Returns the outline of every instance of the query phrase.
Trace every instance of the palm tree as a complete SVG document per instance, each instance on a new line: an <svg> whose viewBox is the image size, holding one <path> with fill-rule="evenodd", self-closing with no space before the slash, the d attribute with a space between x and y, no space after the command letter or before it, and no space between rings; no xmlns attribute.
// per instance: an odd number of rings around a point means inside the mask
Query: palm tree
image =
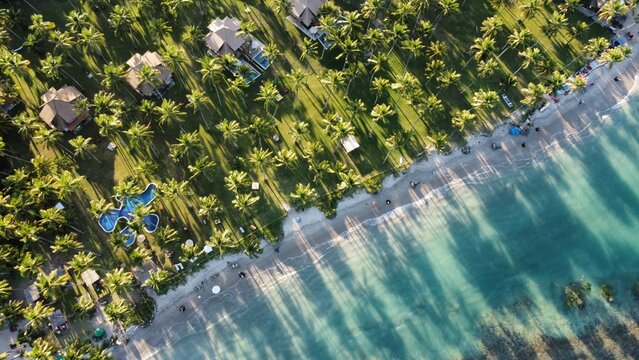
<svg viewBox="0 0 639 360"><path fill-rule="evenodd" d="M130 128L123 132L128 136L132 148L136 148L142 144L146 144L148 140L152 137L153 133L148 125L143 125L138 122L134 122L130 127Z"/></svg>
<svg viewBox="0 0 639 360"><path fill-rule="evenodd" d="M186 62L186 55L183 49L177 47L172 45L169 45L160 52L162 60L172 71L176 71L180 66Z"/></svg>
<svg viewBox="0 0 639 360"><path fill-rule="evenodd" d="M290 168L295 164L298 158L296 153L292 150L288 149L282 149L277 152L275 159L275 166L279 167L283 167Z"/></svg>
<svg viewBox="0 0 639 360"><path fill-rule="evenodd" d="M463 133L469 128L474 126L476 119L476 115L472 113L468 110L461 110L454 115L452 119L452 123L459 131Z"/></svg>
<svg viewBox="0 0 639 360"><path fill-rule="evenodd" d="M484 61L479 61L477 65L477 69L478 75L482 78L484 78L488 76L493 74L498 67L499 65L495 59L491 58Z"/></svg>
<svg viewBox="0 0 639 360"><path fill-rule="evenodd" d="M121 37L122 33L126 33L130 31L132 25L136 20L136 16L130 8L125 6L118 5L114 6L108 19L108 23L113 30L115 34Z"/></svg>
<svg viewBox="0 0 639 360"><path fill-rule="evenodd" d="M136 266L141 266L144 262L149 260L152 258L152 254L150 250L142 247L136 247L129 255L129 259L131 264L135 267Z"/></svg>
<svg viewBox="0 0 639 360"><path fill-rule="evenodd" d="M289 0L277 0L273 3L275 4L274 8L277 14L283 13L288 14L292 9L293 3Z"/></svg>
<svg viewBox="0 0 639 360"><path fill-rule="evenodd" d="M303 85L307 85L308 81L308 74L302 70L294 68L286 75L286 79L290 82L292 89L296 94Z"/></svg>
<svg viewBox="0 0 639 360"><path fill-rule="evenodd" d="M392 106L382 103L380 104L376 104L373 108L371 112L371 116L374 122L378 123L379 122L386 124L387 120L396 113Z"/></svg>
<svg viewBox="0 0 639 360"><path fill-rule="evenodd" d="M43 338L38 338L33 341L31 350L24 355L28 358L35 360L46 360L53 359L56 351L56 347L49 342Z"/></svg>
<svg viewBox="0 0 639 360"><path fill-rule="evenodd" d="M202 217L210 218L221 213L222 211L222 207L220 202L217 196L213 194L210 194L199 198L199 202L200 206L198 210L198 215Z"/></svg>
<svg viewBox="0 0 639 360"><path fill-rule="evenodd" d="M3 302L9 298L12 292L12 288L8 281L6 279L2 279L1 281L0 279L0 300Z"/></svg>
<svg viewBox="0 0 639 360"><path fill-rule="evenodd" d="M126 82L127 71L123 64L115 64L112 62L108 62L110 63L104 65L101 76L104 78L101 81L101 85L110 90L117 88Z"/></svg>
<svg viewBox="0 0 639 360"><path fill-rule="evenodd" d="M154 270L149 271L149 279L147 279L143 285L148 286L154 289L158 294L162 290L164 285L171 275L167 270L163 269L159 269L156 271L152 271Z"/></svg>
<svg viewBox="0 0 639 360"><path fill-rule="evenodd" d="M451 15L451 14L460 12L460 6L458 0L438 0L438 4L442 15L445 16Z"/></svg>
<svg viewBox="0 0 639 360"><path fill-rule="evenodd" d="M377 102L379 98L382 94L384 94L391 88L391 84L389 80L385 78L379 77L374 77L371 83L371 90L375 93L375 97L374 104L377 104Z"/></svg>
<svg viewBox="0 0 639 360"><path fill-rule="evenodd" d="M227 229L222 230L218 230L214 231L212 235L210 236L209 241L210 246L214 248L220 256L223 256L227 250L231 250L237 248L237 244L232 240L232 233Z"/></svg>
<svg viewBox="0 0 639 360"><path fill-rule="evenodd" d="M289 132L289 133L292 137L294 143L298 143L305 135L309 133L309 125L307 122L303 121L295 121Z"/></svg>
<svg viewBox="0 0 639 360"><path fill-rule="evenodd" d="M97 54L102 55L102 49L105 45L105 41L104 34L102 33L92 26L88 26L81 29L80 33L78 35L78 44L84 48L84 49ZM106 59L103 60L106 62Z"/></svg>
<svg viewBox="0 0 639 360"><path fill-rule="evenodd" d="M187 166L189 171L191 175L188 180L191 180L200 174L203 174L209 181L213 181L209 175L215 167L216 165L215 161L211 160L207 154L201 154L195 161L194 163Z"/></svg>
<svg viewBox="0 0 639 360"><path fill-rule="evenodd" d="M342 69L343 72L347 65L350 64L351 60L360 54L361 50L358 41L352 39L349 37L338 43L341 49L341 51L336 57L337 60L344 58L344 63Z"/></svg>
<svg viewBox="0 0 639 360"><path fill-rule="evenodd" d="M330 69L323 72L320 76L320 83L326 86L330 89L331 93L337 92L339 88L340 88L344 85L346 81L345 76L343 71L334 70ZM323 107L325 110L328 106L330 96L326 96L326 101Z"/></svg>
<svg viewBox="0 0 639 360"><path fill-rule="evenodd" d="M168 246L167 245L178 240L179 236L178 232L174 229L167 225L161 227L155 232L153 234L154 243L161 248L164 249Z"/></svg>
<svg viewBox="0 0 639 360"><path fill-rule="evenodd" d="M291 198L295 199L299 204L300 207L304 207L308 205L312 204L317 200L318 196L318 192L309 185L311 184L306 184L298 183L295 188L294 192L290 194Z"/></svg>
<svg viewBox="0 0 639 360"><path fill-rule="evenodd" d="M508 44L512 49L523 47L530 43L534 39L531 31L526 28L520 30L516 30L508 36Z"/></svg>
<svg viewBox="0 0 639 360"><path fill-rule="evenodd" d="M522 103L531 107L535 107L544 99L544 95L548 94L548 89L542 84L529 83L527 88L522 89L522 93L524 96Z"/></svg>
<svg viewBox="0 0 639 360"><path fill-rule="evenodd" d="M105 314L108 320L116 324L116 325L120 325L127 320L132 313L133 309L130 304L121 298L117 298L108 304L104 311Z"/></svg>
<svg viewBox="0 0 639 360"><path fill-rule="evenodd" d="M310 56L314 57L318 55L318 47L317 42L316 42L309 38L305 37L304 37L302 42L300 55L299 57L302 61L306 59Z"/></svg>
<svg viewBox="0 0 639 360"><path fill-rule="evenodd" d="M192 193L188 187L188 181L178 181L173 178L167 182L163 183L160 187L160 192L164 198L168 202L172 202L179 197L185 196L192 195Z"/></svg>
<svg viewBox="0 0 639 360"><path fill-rule="evenodd" d="M343 139L349 136L354 134L355 129L351 122L340 117L329 126L330 133L331 139L336 142L338 142Z"/></svg>
<svg viewBox="0 0 639 360"><path fill-rule="evenodd" d="M628 13L630 9L625 4L622 0L609 0L603 5L599 11L598 16L600 19L606 21L604 22L610 23L617 17L624 15Z"/></svg>
<svg viewBox="0 0 639 360"><path fill-rule="evenodd" d="M570 79L569 84L570 88L573 92L576 98L578 92L583 92L587 85L587 81L586 77L582 76L581 74L577 74Z"/></svg>
<svg viewBox="0 0 639 360"><path fill-rule="evenodd" d="M439 131L434 133L430 136L428 136L428 140L432 142L435 148L438 153L442 153L448 150L448 136L445 132L441 131Z"/></svg>
<svg viewBox="0 0 639 360"><path fill-rule="evenodd" d="M269 112L269 108L273 105L277 104L278 100L281 96L274 84L270 79L261 84L256 100L264 102L264 108L267 113ZM272 114L272 119L275 120L275 112L277 108L276 107Z"/></svg>
<svg viewBox="0 0 639 360"><path fill-rule="evenodd" d="M490 37L499 33L503 29L504 25L502 20L499 16L495 15L485 19L482 23L480 30L486 37Z"/></svg>
<svg viewBox="0 0 639 360"><path fill-rule="evenodd" d="M188 106L192 108L194 112L199 112L202 119L205 124L206 128L209 129L209 125L205 118L203 110L205 105L210 103L210 98L202 91L197 89L193 89L190 94L187 95Z"/></svg>
<svg viewBox="0 0 639 360"><path fill-rule="evenodd" d="M233 206L242 214L247 215L251 213L253 209L252 209L255 204L259 201L260 197L258 196L254 196L250 194L241 194L237 193L235 197L232 201Z"/></svg>
<svg viewBox="0 0 639 360"><path fill-rule="evenodd" d="M237 121L233 120L229 121L225 119L223 121L216 125L216 127L222 134L224 140L231 142L235 146L237 146L237 141L244 132L244 130Z"/></svg>
<svg viewBox="0 0 639 360"><path fill-rule="evenodd" d="M74 272L78 274L91 267L92 264L96 258L94 254L87 252L80 252L75 254L71 260L67 264L68 267L74 270Z"/></svg>
<svg viewBox="0 0 639 360"><path fill-rule="evenodd" d="M626 45L622 45L608 50L607 50L600 55L599 61L604 65L608 65L608 68L613 68L614 64L622 62L626 59L630 57L632 50L633 49Z"/></svg>
<svg viewBox="0 0 639 360"><path fill-rule="evenodd" d="M388 41L391 42L391 46L386 55L390 55L394 49L396 43L405 37L408 33L408 29L406 25L400 22L394 22L391 28L388 29L387 33Z"/></svg>
<svg viewBox="0 0 639 360"><path fill-rule="evenodd" d="M177 162L186 157L190 159L191 155L200 151L202 147L198 131L195 131L190 133L186 133L182 132L178 138L178 143L170 145L170 155L173 160Z"/></svg>
<svg viewBox="0 0 639 360"><path fill-rule="evenodd" d="M231 191L237 194L240 189L244 187L248 186L250 181L247 173L243 171L237 170L231 170L225 178L226 187Z"/></svg>
<svg viewBox="0 0 639 360"><path fill-rule="evenodd" d="M122 122L119 118L114 115L99 114L95 118L95 122L98 126L100 135L110 140L112 140L118 135L120 130L122 127Z"/></svg>
<svg viewBox="0 0 639 360"><path fill-rule="evenodd" d="M199 27L200 26L189 24L184 27L181 37L181 41L186 44L192 48L195 48L197 44L201 41L204 36Z"/></svg>
<svg viewBox="0 0 639 360"><path fill-rule="evenodd" d="M605 38L601 37L596 37L598 38L589 39L587 43L583 48L583 54L589 59L593 59L598 57L603 51L607 49L609 45L609 41Z"/></svg>
<svg viewBox="0 0 639 360"><path fill-rule="evenodd" d="M42 301L38 301L24 309L23 315L28 321L27 325L33 329L39 329L48 321L48 317L55 311L52 307L45 305Z"/></svg>
<svg viewBox="0 0 639 360"><path fill-rule="evenodd" d="M544 32L550 37L554 36L563 29L565 29L568 25L568 20L566 16L562 13L555 11L547 20L546 24L543 28Z"/></svg>
<svg viewBox="0 0 639 360"><path fill-rule="evenodd" d="M65 27L69 29L73 33L78 33L82 28L87 27L91 25L89 16L86 12L82 12L77 10L72 10L64 16L67 21Z"/></svg>
<svg viewBox="0 0 639 360"><path fill-rule="evenodd" d="M93 156L96 161L100 161L91 153L97 148L95 144L92 143L92 139L89 137L86 138L81 135L79 135L74 138L69 140L69 144L70 144L74 152L74 156L79 157L85 159L87 155Z"/></svg>
<svg viewBox="0 0 639 360"><path fill-rule="evenodd" d="M201 68L198 72L202 75L202 81L210 83L214 89L216 93L220 106L222 106L222 102L220 96L219 91L217 86L219 82L224 81L223 70L223 66L221 62L219 57L213 57L206 55L201 59L197 61L201 64Z"/></svg>
<svg viewBox="0 0 639 360"><path fill-rule="evenodd" d="M494 91L490 90L481 89L476 92L473 95L471 103L472 107L478 109L489 109L494 107L498 102L499 98L498 94Z"/></svg>
<svg viewBox="0 0 639 360"><path fill-rule="evenodd" d="M11 119L12 123L17 129L19 134L26 138L29 138L33 136L37 129L39 129L40 120L39 117L28 111L24 111Z"/></svg>
<svg viewBox="0 0 639 360"><path fill-rule="evenodd" d="M73 250L79 250L84 248L83 243L77 240L77 233L69 233L61 236L56 234L54 245L50 246L53 253L67 253Z"/></svg>
<svg viewBox="0 0 639 360"><path fill-rule="evenodd" d="M106 288L115 293L119 293L129 285L133 283L133 273L128 272L121 268L119 268L107 273L105 276L105 284Z"/></svg>
<svg viewBox="0 0 639 360"><path fill-rule="evenodd" d="M476 38L473 45L471 46L471 50L474 54L474 58L478 61L483 60L491 53L495 50L495 39L488 37L484 37L482 38Z"/></svg>
<svg viewBox="0 0 639 360"><path fill-rule="evenodd" d="M261 148L253 148L251 152L249 153L248 160L251 164L255 166L261 170L263 176L267 175L266 174L266 170L273 162L273 153L269 150Z"/></svg>
<svg viewBox="0 0 639 360"><path fill-rule="evenodd" d="M161 75L159 70L147 64L143 64L136 73L137 78L140 82L140 87L144 84L148 84L152 86L154 90L153 92L161 98L163 98L161 93L157 87L161 82Z"/></svg>
<svg viewBox="0 0 639 360"><path fill-rule="evenodd" d="M40 217L38 223L43 229L55 231L62 225L66 224L66 219L62 211L56 207L52 207L47 209L40 209L38 210Z"/></svg>
<svg viewBox="0 0 639 360"><path fill-rule="evenodd" d="M528 0L528 1L520 5L520 9L522 12L524 16L524 18L528 18L535 17L535 15L541 11L544 4L544 0Z"/></svg>
<svg viewBox="0 0 639 360"><path fill-rule="evenodd" d="M417 38L415 39L407 39L402 41L401 44L402 49L408 52L409 56L404 64L404 70L406 71L408 64L412 58L419 56L425 47L421 39Z"/></svg>
<svg viewBox="0 0 639 360"><path fill-rule="evenodd" d="M246 104L245 98L245 90L248 86L244 76L235 76L232 80L228 81L229 90L235 94L242 102L245 108L248 108Z"/></svg>
<svg viewBox="0 0 639 360"><path fill-rule="evenodd" d="M453 70L445 70L436 78L439 83L438 87L441 89L445 89L456 83L461 77L461 74Z"/></svg>
<svg viewBox="0 0 639 360"><path fill-rule="evenodd" d="M33 275L39 272L39 269L42 265L44 261L41 255L33 255L31 252L27 251L22 256L19 263L14 267L22 276L29 275Z"/></svg>
<svg viewBox="0 0 639 360"><path fill-rule="evenodd" d="M271 42L263 46L263 48L264 56L268 59L273 63L275 62L277 58L281 57L283 54L280 50L276 43Z"/></svg>
<svg viewBox="0 0 639 360"><path fill-rule="evenodd" d="M387 160L393 150L401 150L405 148L411 141L413 136L413 133L403 130L394 132L390 137L386 139L385 145L389 148L389 150L384 160L384 162Z"/></svg>
<svg viewBox="0 0 639 360"><path fill-rule="evenodd" d="M46 57L40 61L40 70L46 78L53 80L59 79L60 70L63 64L62 56L60 55L56 56L49 53L47 53Z"/></svg>
<svg viewBox="0 0 639 360"><path fill-rule="evenodd" d="M42 272L38 274L37 278L35 283L38 288L40 293L45 299L52 300L56 299L59 289L63 286L67 284L70 280L68 274L65 273L59 276L56 269L47 274Z"/></svg>
<svg viewBox="0 0 639 360"><path fill-rule="evenodd" d="M173 100L169 99L163 99L162 103L155 108L156 112L159 116L159 123L162 125L168 123L173 123L177 122L181 129L181 123L184 119L182 117L187 114L181 110L181 106Z"/></svg>
<svg viewBox="0 0 639 360"><path fill-rule="evenodd" d="M533 48L527 48L523 51L518 53L523 59L522 65L512 74L515 75L523 68L527 69L531 66L537 65L542 61L544 57L539 49L535 47Z"/></svg>

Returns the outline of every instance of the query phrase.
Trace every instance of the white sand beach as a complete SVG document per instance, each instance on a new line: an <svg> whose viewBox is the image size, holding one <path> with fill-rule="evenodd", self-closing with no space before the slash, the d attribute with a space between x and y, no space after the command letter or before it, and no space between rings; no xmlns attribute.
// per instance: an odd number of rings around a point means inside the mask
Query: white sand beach
<svg viewBox="0 0 639 360"><path fill-rule="evenodd" d="M420 201L436 201L441 189L495 173L501 167L514 166L547 156L558 143L556 139L578 139L581 134L595 132L598 124L607 118L599 116L608 111L636 90L638 72L637 61L639 57L638 45L629 41L634 50L631 58L611 69L602 67L592 71L588 77L589 86L583 94L562 96L559 103L552 103L532 117L533 125L527 136L509 136L509 119L503 119L490 136L478 135L469 139L470 153L465 155L458 149L447 155L431 154L428 159L414 164L402 176L385 178L382 191L374 195L361 191L340 203L335 218L327 219L315 208L299 212L292 210L284 223L284 237L276 246L264 244L264 253L254 260L240 254L230 255L207 264L205 268L189 278L187 283L161 296L156 296L157 312L155 319L148 327L134 330L129 345L116 347L113 352L117 359L142 359L150 357L157 348L174 337L180 337L172 325L193 322L207 323L208 319L202 308L204 303L214 303L219 300L232 298L234 293L251 289L257 291L295 269L288 260L301 256L313 258L315 246L333 241L346 231L385 214L401 213L403 205ZM210 291L214 285L220 286L221 292L215 295ZM635 22L623 31L637 31ZM244 280L238 276L240 271L247 274ZM494 143L502 148L495 150L490 145ZM182 305L186 307L185 313L177 310ZM237 263L238 268L230 268L229 263ZM419 183L414 189L410 182ZM617 75L621 81L613 81Z"/></svg>

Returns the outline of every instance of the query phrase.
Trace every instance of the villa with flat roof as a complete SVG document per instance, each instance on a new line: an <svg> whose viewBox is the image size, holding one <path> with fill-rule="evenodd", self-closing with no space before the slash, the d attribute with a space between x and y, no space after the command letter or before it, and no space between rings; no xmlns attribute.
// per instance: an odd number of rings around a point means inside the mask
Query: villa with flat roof
<svg viewBox="0 0 639 360"><path fill-rule="evenodd" d="M238 60L235 65L226 68L236 76L243 76L247 84L250 83L260 76L263 71L267 70L270 65L270 61L264 52L264 44L251 36L246 36L239 34L241 22L236 18L225 17L224 19L217 18L212 21L208 26L209 33L204 38L209 54L217 56L232 55Z"/></svg>
<svg viewBox="0 0 639 360"><path fill-rule="evenodd" d="M144 96L151 96L153 95L160 96L162 91L172 84L172 75L170 70L163 62L160 56L157 52L148 51L141 55L138 53L135 54L126 62L129 67L127 71L127 82L139 93ZM139 72L144 66L148 66L155 70L156 70L157 84L153 84L139 78Z"/></svg>
<svg viewBox="0 0 639 360"><path fill-rule="evenodd" d="M86 98L73 86L65 86L59 89L51 88L41 96L43 103L39 114L40 118L52 128L62 131L72 131L81 123L89 117L89 113L88 109L80 109L75 106L78 100Z"/></svg>

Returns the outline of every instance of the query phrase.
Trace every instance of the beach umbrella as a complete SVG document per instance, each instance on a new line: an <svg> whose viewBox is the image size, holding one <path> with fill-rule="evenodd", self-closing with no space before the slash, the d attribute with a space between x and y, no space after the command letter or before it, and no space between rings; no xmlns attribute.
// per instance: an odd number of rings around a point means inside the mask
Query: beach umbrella
<svg viewBox="0 0 639 360"><path fill-rule="evenodd" d="M100 338L104 337L106 334L105 330L102 328L99 327L95 329L94 334L95 337Z"/></svg>
<svg viewBox="0 0 639 360"><path fill-rule="evenodd" d="M203 249L206 254L207 252L207 254L212 252L213 250L213 248L211 246L207 245L205 245Z"/></svg>
<svg viewBox="0 0 639 360"><path fill-rule="evenodd" d="M213 286L212 290L213 294L218 294L221 290L221 289L218 285L214 285L216 286Z"/></svg>
<svg viewBox="0 0 639 360"><path fill-rule="evenodd" d="M195 244L194 243L192 239L187 239L185 242L186 246L191 247Z"/></svg>

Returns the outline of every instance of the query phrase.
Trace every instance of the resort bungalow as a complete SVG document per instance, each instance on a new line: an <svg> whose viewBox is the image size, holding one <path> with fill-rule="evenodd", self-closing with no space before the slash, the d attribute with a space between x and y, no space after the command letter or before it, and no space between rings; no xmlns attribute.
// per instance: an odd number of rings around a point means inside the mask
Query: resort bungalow
<svg viewBox="0 0 639 360"><path fill-rule="evenodd" d="M66 85L58 90L51 88L41 96L43 103L39 114L40 118L52 128L62 131L70 131L74 130L85 120L89 118L89 113L88 109L77 108L76 105L79 100L85 98L75 87Z"/></svg>
<svg viewBox="0 0 639 360"><path fill-rule="evenodd" d="M208 26L209 33L204 38L209 54L216 56L233 55L237 60L235 66L227 69L237 76L241 74L245 79L247 83L254 81L258 76L270 66L270 61L264 54L264 45L260 41L249 36L244 36L238 33L240 29L240 21L236 18L225 17L224 19L217 18L211 22Z"/></svg>
<svg viewBox="0 0 639 360"><path fill-rule="evenodd" d="M294 25L307 36L312 39L320 42L325 49L329 48L332 44L327 38L326 34L317 26L320 15L320 7L325 4L327 0L293 0L289 16L286 19Z"/></svg>
<svg viewBox="0 0 639 360"><path fill-rule="evenodd" d="M148 97L153 95L157 96L161 96L161 93L173 84L172 75L170 70L163 62L159 54L155 52L148 51L142 55L138 53L135 54L126 62L129 67L127 71L127 82L140 94ZM146 66L156 70L156 76L157 80L155 84L142 80L139 75L140 70Z"/></svg>

